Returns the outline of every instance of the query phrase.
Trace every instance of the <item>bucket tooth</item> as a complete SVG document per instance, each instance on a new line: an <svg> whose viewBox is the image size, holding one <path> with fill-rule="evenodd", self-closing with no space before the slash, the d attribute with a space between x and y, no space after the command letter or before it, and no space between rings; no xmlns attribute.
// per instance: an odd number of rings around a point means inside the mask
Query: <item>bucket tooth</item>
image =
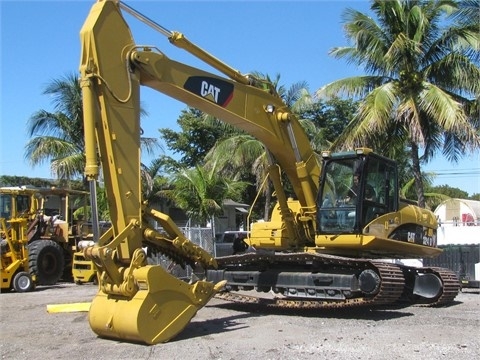
<svg viewBox="0 0 480 360"><path fill-rule="evenodd" d="M101 337L118 339L128 341L152 344L167 342L181 332L198 311L202 307L223 287L223 283L216 284L203 281L199 281L194 284L189 284L171 275L160 266L154 265L148 265L134 270L133 275L139 289L133 297L127 298L106 294L100 290L92 301L89 313L89 322L93 331Z"/></svg>

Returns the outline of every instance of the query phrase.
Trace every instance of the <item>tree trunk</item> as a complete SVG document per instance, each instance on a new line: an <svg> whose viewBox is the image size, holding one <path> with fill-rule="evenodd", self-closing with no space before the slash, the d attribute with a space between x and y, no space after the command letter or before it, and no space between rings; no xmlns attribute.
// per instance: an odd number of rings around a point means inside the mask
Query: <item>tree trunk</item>
<svg viewBox="0 0 480 360"><path fill-rule="evenodd" d="M420 161L418 153L419 151L418 145L412 140L410 144L411 146L411 154L413 173L416 191L417 195L418 205L423 208L425 208L425 202L424 189L422 177L421 172Z"/></svg>
<svg viewBox="0 0 480 360"><path fill-rule="evenodd" d="M269 180L267 180L265 191L265 198L264 217L264 221L268 221L269 219L271 202L272 194L271 188L271 184Z"/></svg>

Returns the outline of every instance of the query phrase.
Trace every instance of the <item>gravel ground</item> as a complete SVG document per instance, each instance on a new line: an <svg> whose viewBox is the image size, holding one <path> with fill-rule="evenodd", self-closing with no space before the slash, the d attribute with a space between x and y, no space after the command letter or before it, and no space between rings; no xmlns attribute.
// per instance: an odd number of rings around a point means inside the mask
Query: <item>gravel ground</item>
<svg viewBox="0 0 480 360"><path fill-rule="evenodd" d="M0 351L2 359L240 359L409 359L480 359L480 294L476 289L460 293L451 307L429 308L413 306L393 309L377 308L311 311L264 309L212 299L207 306L201 309L182 333L168 343L151 346L98 338L89 327L86 312L47 314L46 305L90 301L96 293L96 285L60 284L52 287L39 287L33 293L0 293L1 314Z"/></svg>

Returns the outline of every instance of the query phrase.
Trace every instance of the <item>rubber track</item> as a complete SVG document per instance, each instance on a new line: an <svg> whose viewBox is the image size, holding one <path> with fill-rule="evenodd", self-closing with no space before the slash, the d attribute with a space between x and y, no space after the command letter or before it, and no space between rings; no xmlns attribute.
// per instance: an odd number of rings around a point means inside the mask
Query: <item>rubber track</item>
<svg viewBox="0 0 480 360"><path fill-rule="evenodd" d="M353 268L356 267L360 270L367 269L375 269L380 276L381 280L381 286L378 292L375 296L332 301L324 300L303 300L283 298L277 298L269 299L229 292L218 293L215 297L225 300L240 303L254 303L270 307L293 308L347 308L361 306L369 306L389 304L394 303L399 299L403 292L404 286L404 278L402 270L398 265L381 262L376 262L364 259L352 259L322 254L294 253L292 254L280 254L270 255L246 254L221 258L217 258L218 268L228 267L228 265L249 264L258 262L295 263L311 261L320 261L324 264L348 266Z"/></svg>

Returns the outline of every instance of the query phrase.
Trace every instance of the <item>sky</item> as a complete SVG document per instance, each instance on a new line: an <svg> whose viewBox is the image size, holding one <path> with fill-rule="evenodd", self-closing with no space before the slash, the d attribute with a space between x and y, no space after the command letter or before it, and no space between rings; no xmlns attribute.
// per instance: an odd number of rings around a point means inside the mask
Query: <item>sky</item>
<svg viewBox="0 0 480 360"><path fill-rule="evenodd" d="M367 13L370 4L365 0L332 1L154 1L126 0L127 4L167 29L181 32L190 40L242 73L257 71L274 76L280 73L280 83L288 86L301 81L307 81L311 93L333 80L362 74L362 69L327 55L333 47L348 45L342 29L342 12L349 7ZM78 71L80 56L79 32L94 1L88 0L74 1L0 0L0 34L1 38L0 75L0 175L10 175L51 178L49 163L32 167L24 156L25 146L29 139L26 129L28 119L38 110L54 111L52 98L42 93L48 83ZM437 173L433 185L447 185L459 188L470 194L480 193L480 150L455 164L449 163L440 154L423 170ZM179 129L176 121L186 105L147 88L141 88L142 106L149 114L142 121L144 136L159 138L158 128ZM215 73L216 71L184 51L171 45L164 36L128 15L124 14L136 43L156 46L171 59ZM153 158L145 158L141 160L148 165ZM157 155L164 152L159 149Z"/></svg>

